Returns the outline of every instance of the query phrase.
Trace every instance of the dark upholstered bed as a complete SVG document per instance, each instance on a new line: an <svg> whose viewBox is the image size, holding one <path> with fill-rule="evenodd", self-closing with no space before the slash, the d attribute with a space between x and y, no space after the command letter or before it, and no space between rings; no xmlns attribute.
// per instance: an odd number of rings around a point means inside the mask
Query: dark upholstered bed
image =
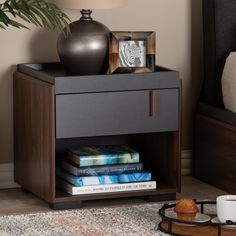
<svg viewBox="0 0 236 236"><path fill-rule="evenodd" d="M231 51L236 51L236 0L203 0L204 34L204 82L201 97L199 102L196 116L194 154L194 176L200 179L233 194L236 194L236 114L224 109L221 85L221 79L226 58Z"/></svg>

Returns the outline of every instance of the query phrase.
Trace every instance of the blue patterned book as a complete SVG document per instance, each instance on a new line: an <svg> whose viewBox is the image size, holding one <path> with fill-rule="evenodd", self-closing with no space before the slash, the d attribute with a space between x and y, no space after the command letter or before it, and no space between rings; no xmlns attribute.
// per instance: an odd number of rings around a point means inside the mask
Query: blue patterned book
<svg viewBox="0 0 236 236"><path fill-rule="evenodd" d="M132 173L115 175L111 175L93 176L79 177L71 175L61 169L57 169L57 176L76 186L81 186L100 185L108 184L123 183L139 182L143 182L150 181L151 179L151 173L145 171Z"/></svg>
<svg viewBox="0 0 236 236"><path fill-rule="evenodd" d="M106 165L119 164L138 163L140 159L139 154L138 152L126 146L101 146L97 147L93 146L84 146L86 147L81 147L77 149L69 149L69 153L68 158L69 159L76 164L81 167L92 166L97 166Z"/></svg>
<svg viewBox="0 0 236 236"><path fill-rule="evenodd" d="M133 172L142 171L143 169L143 164L141 163L120 164L114 165L92 166L90 167L80 167L76 164L68 160L63 160L62 165L63 169L73 175L78 176L90 176L109 175L115 175L125 173L129 173Z"/></svg>

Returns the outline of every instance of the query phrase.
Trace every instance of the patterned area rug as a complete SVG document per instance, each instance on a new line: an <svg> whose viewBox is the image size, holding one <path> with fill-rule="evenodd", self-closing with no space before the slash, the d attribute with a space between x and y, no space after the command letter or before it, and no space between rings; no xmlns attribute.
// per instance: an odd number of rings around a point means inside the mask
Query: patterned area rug
<svg viewBox="0 0 236 236"><path fill-rule="evenodd" d="M162 204L153 203L155 204L144 204L132 206L105 208L82 209L67 211L58 211L46 213L42 213L23 215L0 217L0 236L21 236L23 235L28 236L143 236L148 236L159 235L164 236L165 234L161 233L155 229L156 224L160 221L158 211Z"/></svg>

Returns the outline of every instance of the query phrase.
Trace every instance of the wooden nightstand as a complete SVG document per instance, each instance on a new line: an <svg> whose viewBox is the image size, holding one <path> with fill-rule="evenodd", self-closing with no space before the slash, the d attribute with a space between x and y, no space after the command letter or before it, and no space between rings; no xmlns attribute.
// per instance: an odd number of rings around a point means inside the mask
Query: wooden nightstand
<svg viewBox="0 0 236 236"><path fill-rule="evenodd" d="M152 200L166 200L173 199L180 190L180 154L181 132L181 82L178 72L158 67L156 73L103 75L91 76L67 76L57 63L50 64L27 64L18 66L18 71L14 75L14 113L15 155L14 159L15 169L15 181L24 189L47 201L53 209L71 208L80 206L82 201L87 200L128 197L145 196ZM85 145L119 145L122 144L127 145L139 151L145 169L152 172L153 179L157 181L157 189L152 191L142 191L102 194L97 194L72 196L57 189L56 184L55 171L56 165L60 165L60 159L65 156L67 148Z"/></svg>

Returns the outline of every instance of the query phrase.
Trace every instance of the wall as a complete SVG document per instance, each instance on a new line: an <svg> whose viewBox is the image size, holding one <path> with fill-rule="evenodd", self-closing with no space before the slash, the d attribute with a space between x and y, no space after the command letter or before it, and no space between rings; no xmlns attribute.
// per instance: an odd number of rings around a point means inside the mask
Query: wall
<svg viewBox="0 0 236 236"><path fill-rule="evenodd" d="M129 6L125 8L112 10L102 10L98 11L93 14L94 18L102 22L112 30L128 30L147 31L151 30L157 32L157 60L158 64L175 69L180 71L183 84L183 149L187 150L192 148L192 137L193 115L201 83L202 73L202 44L201 11L201 0L148 0L144 1L140 0L129 0ZM13 158L13 112L12 89L12 73L16 68L16 64L30 62L46 62L58 60L56 48L57 33L44 31L33 27L31 31L14 29L0 30L0 164L5 163L12 162ZM66 11L73 21L81 15L78 11Z"/></svg>

